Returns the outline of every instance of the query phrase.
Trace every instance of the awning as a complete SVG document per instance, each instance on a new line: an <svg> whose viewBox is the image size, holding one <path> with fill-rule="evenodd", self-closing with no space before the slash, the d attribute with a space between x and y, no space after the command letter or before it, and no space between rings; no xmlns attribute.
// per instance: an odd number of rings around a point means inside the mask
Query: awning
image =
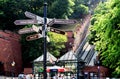
<svg viewBox="0 0 120 79"><path fill-rule="evenodd" d="M58 66L54 65L56 66L47 67L47 72L65 72L65 68Z"/></svg>

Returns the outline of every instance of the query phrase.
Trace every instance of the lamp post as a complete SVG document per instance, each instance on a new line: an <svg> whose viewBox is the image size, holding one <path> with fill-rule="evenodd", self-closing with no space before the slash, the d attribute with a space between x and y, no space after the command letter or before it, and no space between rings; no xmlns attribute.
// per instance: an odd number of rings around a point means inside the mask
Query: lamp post
<svg viewBox="0 0 120 79"><path fill-rule="evenodd" d="M97 63L98 67L97 65L98 73L98 79L100 79L100 60L98 60Z"/></svg>
<svg viewBox="0 0 120 79"><path fill-rule="evenodd" d="M14 77L14 70L15 62L14 60L11 64L12 68L12 77Z"/></svg>
<svg viewBox="0 0 120 79"><path fill-rule="evenodd" d="M98 79L100 79L100 66L98 65L97 69L98 67Z"/></svg>

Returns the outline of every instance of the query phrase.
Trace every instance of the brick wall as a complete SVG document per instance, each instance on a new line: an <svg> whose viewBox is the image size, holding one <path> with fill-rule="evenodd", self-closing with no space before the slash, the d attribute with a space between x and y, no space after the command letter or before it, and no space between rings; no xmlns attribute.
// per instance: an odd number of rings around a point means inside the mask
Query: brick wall
<svg viewBox="0 0 120 79"><path fill-rule="evenodd" d="M7 31L4 31L0 30L0 62L2 62L4 67L3 66L4 70L3 68L4 72L4 74L8 75L12 74L10 73L12 72L16 73L16 75L22 71L22 64L21 49L21 45L19 41L20 40L20 36L19 35L12 32L5 30ZM15 66L13 66L10 64L14 61L15 62Z"/></svg>

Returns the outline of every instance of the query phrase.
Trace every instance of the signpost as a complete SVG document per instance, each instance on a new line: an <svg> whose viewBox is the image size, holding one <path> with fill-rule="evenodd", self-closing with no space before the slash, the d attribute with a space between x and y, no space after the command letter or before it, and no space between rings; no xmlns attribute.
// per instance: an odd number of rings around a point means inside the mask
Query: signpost
<svg viewBox="0 0 120 79"><path fill-rule="evenodd" d="M20 34L23 34L35 32L34 31L32 28L23 28L25 29L21 29L17 32Z"/></svg>
<svg viewBox="0 0 120 79"><path fill-rule="evenodd" d="M50 27L50 31L53 32L64 35L66 34L65 31L60 30L55 28Z"/></svg>
<svg viewBox="0 0 120 79"><path fill-rule="evenodd" d="M29 18L36 19L37 15L34 14L30 12L26 11L25 14L25 16Z"/></svg>
<svg viewBox="0 0 120 79"><path fill-rule="evenodd" d="M47 43L46 39L47 41L46 36L47 32L46 34L47 24L47 4L46 0L44 0L44 24L42 28L42 34L44 38L44 51L42 52L44 52L43 65L44 70L43 73L44 79L47 79L47 73L46 71L47 67L46 69L47 65Z"/></svg>
<svg viewBox="0 0 120 79"><path fill-rule="evenodd" d="M28 33L37 32L32 28L34 27L30 28L27 28L21 29L17 32L20 34L24 34ZM42 27L37 27L41 33L42 33Z"/></svg>
<svg viewBox="0 0 120 79"><path fill-rule="evenodd" d="M34 14L30 12L26 11L25 14L26 18L27 17L32 19L24 20L17 20L13 23L16 25L21 25L34 24L44 24L44 18ZM63 19L58 19L52 18L54 19L47 18L46 17L48 26L50 26L54 24L74 24L78 22L75 20L73 20L69 19L71 20L67 19L69 20Z"/></svg>
<svg viewBox="0 0 120 79"><path fill-rule="evenodd" d="M62 30L51 27L47 28L47 30L53 32L64 35L66 34L64 30L63 32ZM34 25L32 26L33 32L37 32L42 31L42 28L40 27L38 27Z"/></svg>
<svg viewBox="0 0 120 79"><path fill-rule="evenodd" d="M38 20L39 21L43 24L44 22L44 18L34 14L30 12L26 11L25 13L26 17ZM50 21L54 20L52 19L47 18L47 25Z"/></svg>
<svg viewBox="0 0 120 79"><path fill-rule="evenodd" d="M31 35L26 37L26 40L29 41L35 40L40 38L43 37L44 39L44 50L43 48L44 52L44 57L43 62L44 60L43 64L44 68L43 66L44 70L43 69L44 74L43 72L44 79L47 79L46 64L46 59L47 51L46 46L47 36L46 37L47 32L46 34L47 26L52 26L54 24L74 24L78 22L76 20L72 20L58 19L51 19L47 18L47 5L46 0L44 0L44 18L43 18L39 16L34 14L27 11L25 13L26 17L30 18L32 19L22 20L18 20L14 21L15 26L16 25L20 25L35 24L42 24L43 25L41 29L41 27L37 27L37 28L34 26L31 28L20 29L18 32L20 34L22 34L34 32L38 32L40 34ZM50 27L49 29L50 31L65 35L65 32L58 29L57 29Z"/></svg>
<svg viewBox="0 0 120 79"><path fill-rule="evenodd" d="M42 30L42 27L38 27L34 25L32 25L32 29L36 32L40 32L38 31Z"/></svg>
<svg viewBox="0 0 120 79"><path fill-rule="evenodd" d="M29 19L31 20L17 20L13 23L16 25L21 25L34 24L43 24L43 22L39 20L33 19Z"/></svg>
<svg viewBox="0 0 120 79"><path fill-rule="evenodd" d="M74 24L78 22L75 20L71 20L59 19L55 19L54 22L54 24Z"/></svg>
<svg viewBox="0 0 120 79"><path fill-rule="evenodd" d="M26 39L28 41L30 41L38 39L42 37L44 37L40 34L35 34L33 35L27 36Z"/></svg>

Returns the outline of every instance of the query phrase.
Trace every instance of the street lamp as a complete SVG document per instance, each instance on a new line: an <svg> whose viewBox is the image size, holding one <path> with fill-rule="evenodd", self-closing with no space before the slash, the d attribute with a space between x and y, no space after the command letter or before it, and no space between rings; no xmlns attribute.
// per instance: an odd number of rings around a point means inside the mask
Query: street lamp
<svg viewBox="0 0 120 79"><path fill-rule="evenodd" d="M15 61L14 60L11 64L12 68L12 77L14 77L14 69L13 69L15 65Z"/></svg>
<svg viewBox="0 0 120 79"><path fill-rule="evenodd" d="M100 79L100 66L98 65L97 69L98 67L98 79Z"/></svg>
<svg viewBox="0 0 120 79"><path fill-rule="evenodd" d="M100 79L100 60L98 60L97 63L98 67L97 65L98 73L98 79Z"/></svg>

